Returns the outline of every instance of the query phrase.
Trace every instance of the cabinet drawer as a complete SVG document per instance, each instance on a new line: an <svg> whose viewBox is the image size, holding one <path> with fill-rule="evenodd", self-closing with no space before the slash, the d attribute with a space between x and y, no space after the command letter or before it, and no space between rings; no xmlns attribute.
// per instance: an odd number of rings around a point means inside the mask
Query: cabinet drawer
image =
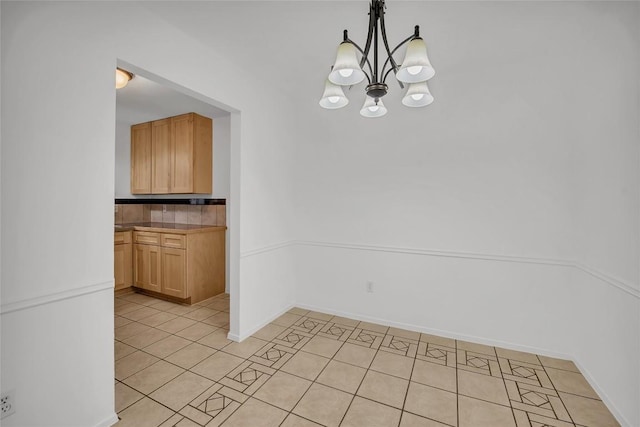
<svg viewBox="0 0 640 427"><path fill-rule="evenodd" d="M136 231L134 234L134 242L139 244L143 244L160 245L160 233L148 232Z"/></svg>
<svg viewBox="0 0 640 427"><path fill-rule="evenodd" d="M186 236L177 234L161 234L161 246L171 248L186 249Z"/></svg>
<svg viewBox="0 0 640 427"><path fill-rule="evenodd" d="M121 232L115 232L114 235L114 244L122 244L131 243L131 233L128 231L125 231Z"/></svg>

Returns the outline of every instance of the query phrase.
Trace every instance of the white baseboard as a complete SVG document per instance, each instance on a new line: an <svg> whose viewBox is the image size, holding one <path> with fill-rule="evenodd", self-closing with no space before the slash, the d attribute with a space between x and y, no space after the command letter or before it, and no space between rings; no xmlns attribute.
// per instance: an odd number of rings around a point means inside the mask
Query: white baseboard
<svg viewBox="0 0 640 427"><path fill-rule="evenodd" d="M599 385L589 371L576 359L572 359L584 377L601 399L606 406L622 427L634 427L621 412L609 397Z"/></svg>
<svg viewBox="0 0 640 427"><path fill-rule="evenodd" d="M278 312L256 326L241 334L232 334L230 331L226 337L231 340L236 342L240 342L252 335L277 318L295 306L292 304L290 304L282 310Z"/></svg>
<svg viewBox="0 0 640 427"><path fill-rule="evenodd" d="M114 425L120 420L114 411L109 417L102 421L98 423L95 427L109 427Z"/></svg>
<svg viewBox="0 0 640 427"><path fill-rule="evenodd" d="M306 309L372 323L418 332L459 340L500 347L507 349L537 354L545 356L569 360L573 360L570 355L557 352L551 350L515 344L487 338L455 333L453 332L393 321L386 319L339 311L311 305L301 304L293 305L305 309Z"/></svg>

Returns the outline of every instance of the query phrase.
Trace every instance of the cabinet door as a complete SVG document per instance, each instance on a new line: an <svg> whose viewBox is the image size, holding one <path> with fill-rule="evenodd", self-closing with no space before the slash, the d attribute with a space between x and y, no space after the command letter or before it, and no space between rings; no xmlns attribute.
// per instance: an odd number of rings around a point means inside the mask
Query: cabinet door
<svg viewBox="0 0 640 427"><path fill-rule="evenodd" d="M131 126L131 194L151 194L151 123L143 123Z"/></svg>
<svg viewBox="0 0 640 427"><path fill-rule="evenodd" d="M146 289L148 286L150 273L149 264L149 246L147 245L135 244L133 252L134 286Z"/></svg>
<svg viewBox="0 0 640 427"><path fill-rule="evenodd" d="M170 154L171 146L171 132L170 119L165 119L152 122L151 133L152 152L151 191L154 194L168 194L170 190L170 176L171 158Z"/></svg>
<svg viewBox="0 0 640 427"><path fill-rule="evenodd" d="M168 295L180 298L186 298L186 254L184 249L162 248L162 293Z"/></svg>
<svg viewBox="0 0 640 427"><path fill-rule="evenodd" d="M193 117L190 113L185 115L177 116L171 118L171 186L170 193L193 193Z"/></svg>
<svg viewBox="0 0 640 427"><path fill-rule="evenodd" d="M161 285L162 278L161 271L161 248L158 246L149 246L149 283L145 289L157 292L162 292Z"/></svg>
<svg viewBox="0 0 640 427"><path fill-rule="evenodd" d="M115 290L122 289L126 287L125 272L125 264L126 266L125 257L125 244L118 244L114 246L114 284Z"/></svg>
<svg viewBox="0 0 640 427"><path fill-rule="evenodd" d="M161 292L160 247L151 245L137 244L134 247L134 283L136 287L157 292Z"/></svg>

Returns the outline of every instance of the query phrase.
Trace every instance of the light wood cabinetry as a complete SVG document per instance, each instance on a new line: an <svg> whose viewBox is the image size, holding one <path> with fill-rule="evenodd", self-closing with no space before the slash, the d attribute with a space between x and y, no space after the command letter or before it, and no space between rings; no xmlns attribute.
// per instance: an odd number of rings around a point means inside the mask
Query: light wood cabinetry
<svg viewBox="0 0 640 427"><path fill-rule="evenodd" d="M125 232L114 232L114 286L116 291L122 290L130 287L133 283L132 248L132 231L127 231Z"/></svg>
<svg viewBox="0 0 640 427"><path fill-rule="evenodd" d="M205 231L187 234L141 231L133 231L134 251L134 286L139 289L163 296L169 297L190 303L196 303L225 291L225 272L224 227L215 227Z"/></svg>
<svg viewBox="0 0 640 427"><path fill-rule="evenodd" d="M166 247L162 249L161 257L162 255L162 293L179 298L186 298L186 250L182 249L166 248Z"/></svg>
<svg viewBox="0 0 640 427"><path fill-rule="evenodd" d="M131 194L151 194L151 182L152 148L151 140L152 132L151 123L144 123L131 126Z"/></svg>
<svg viewBox="0 0 640 427"><path fill-rule="evenodd" d="M185 114L147 123L133 125L131 129L131 194L189 194L193 193L208 194L212 193L213 124L211 119L194 113Z"/></svg>
<svg viewBox="0 0 640 427"><path fill-rule="evenodd" d="M151 122L151 142L152 152L151 161L152 165L151 170L151 192L154 194L168 194L170 191L171 169L171 119L166 119Z"/></svg>
<svg viewBox="0 0 640 427"><path fill-rule="evenodd" d="M161 292L161 263L160 246L145 244L134 244L134 260L133 264L134 286L147 290L155 292Z"/></svg>

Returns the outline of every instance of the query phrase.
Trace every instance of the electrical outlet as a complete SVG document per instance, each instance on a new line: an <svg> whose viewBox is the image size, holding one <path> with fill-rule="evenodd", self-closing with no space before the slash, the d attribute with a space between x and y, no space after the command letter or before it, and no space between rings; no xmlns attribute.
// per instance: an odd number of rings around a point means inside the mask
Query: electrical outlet
<svg viewBox="0 0 640 427"><path fill-rule="evenodd" d="M166 213L167 212L167 208L166 204L163 204L163 213Z"/></svg>
<svg viewBox="0 0 640 427"><path fill-rule="evenodd" d="M369 281L367 281L366 284L366 292L371 293L373 293L373 282Z"/></svg>
<svg viewBox="0 0 640 427"><path fill-rule="evenodd" d="M2 394L0 398L0 418L4 418L14 413L15 411L15 395L14 391L10 391Z"/></svg>

